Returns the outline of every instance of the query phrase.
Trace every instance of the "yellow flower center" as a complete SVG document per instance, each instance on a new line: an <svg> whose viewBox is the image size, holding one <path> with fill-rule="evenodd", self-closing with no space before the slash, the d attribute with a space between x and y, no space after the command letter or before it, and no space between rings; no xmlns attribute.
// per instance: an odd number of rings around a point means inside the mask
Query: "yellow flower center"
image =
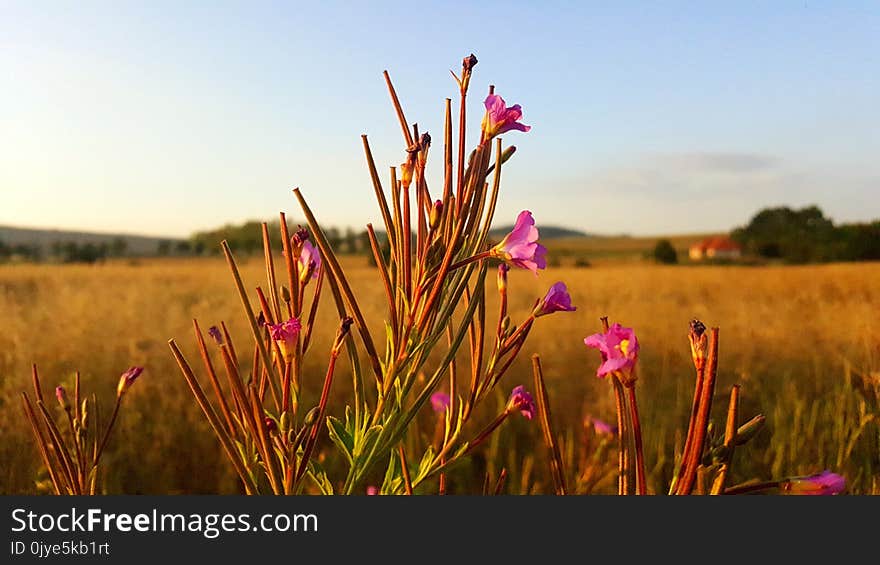
<svg viewBox="0 0 880 565"><path fill-rule="evenodd" d="M629 340L624 339L615 347L620 350L624 356L628 356L629 344Z"/></svg>

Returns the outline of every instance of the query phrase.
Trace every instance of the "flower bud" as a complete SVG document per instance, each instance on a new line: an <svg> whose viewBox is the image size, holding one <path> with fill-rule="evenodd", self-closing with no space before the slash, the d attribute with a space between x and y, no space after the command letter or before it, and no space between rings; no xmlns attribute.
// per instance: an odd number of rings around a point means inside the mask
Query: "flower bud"
<svg viewBox="0 0 880 565"><path fill-rule="evenodd" d="M317 420L319 411L319 407L316 406L309 411L306 415L304 419L304 426L310 426L314 425Z"/></svg>
<svg viewBox="0 0 880 565"><path fill-rule="evenodd" d="M780 490L784 494L797 495L837 495L844 491L846 487L846 482L844 477L826 470L821 473L802 477L793 477L783 481L780 486Z"/></svg>
<svg viewBox="0 0 880 565"><path fill-rule="evenodd" d="M400 165L401 173L401 181L403 188L408 189L412 182L414 166L407 161Z"/></svg>
<svg viewBox="0 0 880 565"><path fill-rule="evenodd" d="M434 203L430 211L429 218L429 225L430 229L435 230L439 225L442 218L443 210L443 202L438 199Z"/></svg>
<svg viewBox="0 0 880 565"><path fill-rule="evenodd" d="M87 399L83 399L81 407L80 425L81 429L87 429L88 425L88 403Z"/></svg>
<svg viewBox="0 0 880 565"><path fill-rule="evenodd" d="M474 67L478 61L473 53L464 58L462 62L462 77L459 83L462 94L468 90L470 78Z"/></svg>
<svg viewBox="0 0 880 565"><path fill-rule="evenodd" d="M746 443L752 439L764 426L766 419L764 415L759 414L739 427L734 438L734 444L738 446Z"/></svg>
<svg viewBox="0 0 880 565"><path fill-rule="evenodd" d="M291 238L291 246L298 247L310 239L308 230L299 225L297 230Z"/></svg>
<svg viewBox="0 0 880 565"><path fill-rule="evenodd" d="M464 71L471 71L478 61L475 55L472 52L469 56L464 58L462 64Z"/></svg>
<svg viewBox="0 0 880 565"><path fill-rule="evenodd" d="M501 158L501 163L503 164L507 162L513 155L516 151L516 146L510 146L503 150Z"/></svg>
<svg viewBox="0 0 880 565"><path fill-rule="evenodd" d="M222 345L224 340L223 341L223 336L220 330L215 326L211 326L208 330L208 334L213 338L217 345Z"/></svg>
<svg viewBox="0 0 880 565"><path fill-rule="evenodd" d="M139 376L140 376L144 369L143 367L132 366L121 375L117 388L117 398L121 397L131 386Z"/></svg>
<svg viewBox="0 0 880 565"><path fill-rule="evenodd" d="M66 411L70 411L70 406L65 389L60 385L55 388L56 397L58 401L62 408Z"/></svg>
<svg viewBox="0 0 880 565"><path fill-rule="evenodd" d="M536 405L532 396L521 384L513 389L507 405L507 410L510 412L517 410L527 419L531 420L534 416L537 410Z"/></svg>
<svg viewBox="0 0 880 565"><path fill-rule="evenodd" d="M507 287L507 278L510 267L505 263L501 263L498 267L498 271L497 282L499 293L503 294L506 293Z"/></svg>
<svg viewBox="0 0 880 565"><path fill-rule="evenodd" d="M699 319L695 319L690 322L690 327L688 335L691 348L693 362L697 370L701 370L704 367L707 354L708 343L706 333L706 326Z"/></svg>
<svg viewBox="0 0 880 565"><path fill-rule="evenodd" d="M299 319L295 317L278 324L267 324L271 338L277 343L285 362L291 363L296 351L297 342L301 326Z"/></svg>
<svg viewBox="0 0 880 565"><path fill-rule="evenodd" d="M275 421L275 420L268 416L264 417L264 422L268 431L271 433L277 431L278 427Z"/></svg>

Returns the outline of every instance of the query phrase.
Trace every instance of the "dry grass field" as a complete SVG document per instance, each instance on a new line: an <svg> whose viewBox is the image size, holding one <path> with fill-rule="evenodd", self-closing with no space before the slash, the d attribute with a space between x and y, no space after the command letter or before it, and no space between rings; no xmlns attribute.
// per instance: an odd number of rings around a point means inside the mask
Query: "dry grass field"
<svg viewBox="0 0 880 565"><path fill-rule="evenodd" d="M744 417L765 413L768 424L736 460L734 482L830 470L846 475L849 493L880 493L880 414L876 396L880 381L880 264L835 264L797 267L659 266L627 262L595 263L592 268L552 267L536 277L526 272L511 273L510 291L512 320L520 319L555 280L566 281L578 311L539 319L523 353L500 387L505 393L519 383L530 383L529 354L540 353L546 371L554 420L568 462L593 478L591 492L613 492L614 449L586 463L579 461L585 442L597 440L584 430L584 417L614 418L610 383L594 377L599 355L583 346L583 338L598 329L600 315L636 328L641 344L639 392L651 492L665 493L687 421L694 379L686 335L689 321L695 317L720 328L719 398L735 383L742 384ZM38 493L39 461L20 408L19 391L30 390L30 365L37 364L46 387L71 383L74 370L81 370L84 388L110 404L119 374L131 365L144 365L144 375L125 399L127 404L108 450L108 493L237 493L236 481L173 361L166 341L174 337L189 357L197 358L191 323L197 317L203 327L225 321L237 343L248 343L247 332L228 269L220 259L104 263L94 266L0 265L0 493ZM454 480L480 483L485 470L509 469L508 493L552 492L538 426L518 418L492 443ZM368 319L382 336L383 301L378 276L363 258L351 257L344 263ZM316 376L304 385L309 390L319 389L328 348L337 323L325 292L314 349L307 370ZM265 282L262 260L243 261L243 276L250 289ZM341 402L347 394L344 376L332 392ZM488 318L494 320L494 285L490 286ZM340 402L330 403L330 414L341 411ZM243 365L250 354L240 351Z"/></svg>

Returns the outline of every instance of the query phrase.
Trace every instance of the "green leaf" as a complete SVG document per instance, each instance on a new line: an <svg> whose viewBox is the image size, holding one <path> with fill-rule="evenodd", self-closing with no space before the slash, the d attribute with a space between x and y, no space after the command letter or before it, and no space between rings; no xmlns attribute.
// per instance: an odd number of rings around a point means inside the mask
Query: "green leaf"
<svg viewBox="0 0 880 565"><path fill-rule="evenodd" d="M396 453L392 451L390 455L389 462L380 492L384 494L394 494L403 485L402 471L398 457Z"/></svg>
<svg viewBox="0 0 880 565"><path fill-rule="evenodd" d="M335 494L334 493L333 485L322 466L317 461L311 460L308 465L308 475L318 487L321 490L322 494L329 495Z"/></svg>
<svg viewBox="0 0 880 565"><path fill-rule="evenodd" d="M413 481L416 482L426 476L430 470L435 457L435 454L432 446L428 446L419 464L418 471L416 475L417 479Z"/></svg>
<svg viewBox="0 0 880 565"><path fill-rule="evenodd" d="M327 416L327 424L329 431L329 435L334 444L342 451L351 466L353 462L354 439L340 420L332 416Z"/></svg>
<svg viewBox="0 0 880 565"><path fill-rule="evenodd" d="M355 442L353 451L353 455L358 456L362 454L367 453L371 450L373 445L376 441L382 429L382 425L375 425L367 429L360 442Z"/></svg>

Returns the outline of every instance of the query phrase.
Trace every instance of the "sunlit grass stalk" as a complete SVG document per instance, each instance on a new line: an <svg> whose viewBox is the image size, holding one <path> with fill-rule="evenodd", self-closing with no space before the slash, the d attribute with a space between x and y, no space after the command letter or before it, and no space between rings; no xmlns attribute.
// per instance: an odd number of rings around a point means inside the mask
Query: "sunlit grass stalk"
<svg viewBox="0 0 880 565"><path fill-rule="evenodd" d="M285 271L287 275L288 285L288 294L290 297L290 303L288 303L288 317L294 317L300 309L299 300L299 295L295 290L298 285L297 261L293 254L290 238L289 227L287 223L285 214L282 211L279 215L280 232L282 241L282 249L285 261Z"/></svg>
<svg viewBox="0 0 880 565"><path fill-rule="evenodd" d="M640 495L647 495L647 489L641 428L635 388L635 382L626 385L627 399L630 410L630 420L632 427L632 432L635 456L636 486L636 492Z"/></svg>
<svg viewBox="0 0 880 565"><path fill-rule="evenodd" d="M21 394L24 412L36 439L39 450L54 487L56 494L72 493L72 489L68 482L66 477L56 472L58 465L55 454L49 446L44 433L38 421L30 400L24 391Z"/></svg>
<svg viewBox="0 0 880 565"><path fill-rule="evenodd" d="M219 440L245 488L246 494L257 494L259 490L245 463L241 459L232 439L226 432L221 421L205 395L196 377L176 343L172 338L168 343L177 362L198 403Z"/></svg>
<svg viewBox="0 0 880 565"><path fill-rule="evenodd" d="M384 192L372 154L368 140L367 135L361 135L366 159L374 189L375 195L380 208L381 213L390 245L393 249L399 235L396 230L396 225L391 215Z"/></svg>
<svg viewBox="0 0 880 565"><path fill-rule="evenodd" d="M688 457L687 463L678 488L677 494L689 494L693 491L698 467L701 461L705 444L717 372L718 340L719 328L711 328L710 333L708 351L706 361L706 371L700 397L700 403L694 429L694 439Z"/></svg>
<svg viewBox="0 0 880 565"><path fill-rule="evenodd" d="M403 443L398 444L398 450L405 489L405 493L408 495L413 495L413 487L409 471L405 450Z"/></svg>
<svg viewBox="0 0 880 565"><path fill-rule="evenodd" d="M310 304L309 311L302 334L301 347L298 354L305 355L308 351L314 327L317 311L319 305L325 277L325 269L319 269L317 278L315 282L312 299Z"/></svg>
<svg viewBox="0 0 880 565"><path fill-rule="evenodd" d="M414 141L410 132L408 123L406 119L401 105L387 70L382 72L391 97L393 105L400 123L406 145L408 147L412 145Z"/></svg>
<svg viewBox="0 0 880 565"><path fill-rule="evenodd" d="M567 489L562 458L557 441L553 432L549 399L544 380L540 357L538 354L532 354L532 364L538 411L542 432L546 446L550 454L551 473L554 479L556 495L567 495Z"/></svg>
<svg viewBox="0 0 880 565"><path fill-rule="evenodd" d="M193 319L194 331L201 357L207 373L221 412L226 423L226 429L229 434L234 436L235 432L235 428L232 417L223 392L212 363L200 328L197 320Z"/></svg>
<svg viewBox="0 0 880 565"><path fill-rule="evenodd" d="M611 375L613 389L614 393L618 427L618 441L619 445L618 454L618 467L619 471L618 490L618 495L625 495L630 494L630 487L631 461L629 449L631 433L629 423L629 419L626 407L626 401L622 383L616 375Z"/></svg>
<svg viewBox="0 0 880 565"><path fill-rule="evenodd" d="M442 200L444 204L444 225L448 226L452 211L451 201L453 186L453 152L451 99L446 97L444 105L444 164L443 187ZM448 240L448 230L446 233Z"/></svg>
<svg viewBox="0 0 880 565"><path fill-rule="evenodd" d="M342 322L330 352L330 357L319 403L317 417L314 423L312 423L308 438L304 447L302 456L294 483L294 488L300 482L306 471L314 448L316 443L319 430L323 429L325 413L337 361L343 342L348 334L349 328L353 321L351 318L346 318Z"/></svg>
<svg viewBox="0 0 880 565"><path fill-rule="evenodd" d="M399 332L399 328L397 324L397 316L396 301L387 266L381 252L378 240L374 230L372 224L367 224L367 231L374 260L375 261L381 277L389 309L389 317L392 334L392 342L396 343Z"/></svg>
<svg viewBox="0 0 880 565"><path fill-rule="evenodd" d="M691 414L689 420L688 428L678 470L673 478L671 485L670 495L674 492L679 479L683 477L685 469L689 460L691 450L693 443L694 430L700 404L700 400L704 377L704 366L699 366L696 370L695 388L693 397Z"/></svg>
<svg viewBox="0 0 880 565"><path fill-rule="evenodd" d="M723 493L728 474L733 461L738 426L737 424L739 409L739 399L740 385L734 385L731 389L725 429L724 446L725 450L724 459L712 485L711 494L715 495Z"/></svg>
<svg viewBox="0 0 880 565"><path fill-rule="evenodd" d="M269 384L276 402L280 402L281 396L278 386L280 380L277 376L274 365L262 338L262 331L257 324L257 320L246 293L244 287L240 274L228 243L224 240L221 244L226 260L232 272L237 291L242 304L245 310L254 340L256 343L266 369L269 373ZM231 345L231 340L227 338L227 342ZM237 358L234 363L237 364Z"/></svg>
<svg viewBox="0 0 880 565"><path fill-rule="evenodd" d="M351 311L354 321L362 340L371 364L372 369L377 380L381 384L383 380L383 375L378 355L367 325L349 284L315 217L298 188L293 191L296 196L306 217L313 235L319 247L325 265L329 266L333 277L338 284L347 305Z"/></svg>
<svg viewBox="0 0 880 565"><path fill-rule="evenodd" d="M268 226L267 222L262 222L261 227L267 280L269 284L269 296L274 319L281 320L280 302L278 298L278 288L274 264L274 260Z"/></svg>

